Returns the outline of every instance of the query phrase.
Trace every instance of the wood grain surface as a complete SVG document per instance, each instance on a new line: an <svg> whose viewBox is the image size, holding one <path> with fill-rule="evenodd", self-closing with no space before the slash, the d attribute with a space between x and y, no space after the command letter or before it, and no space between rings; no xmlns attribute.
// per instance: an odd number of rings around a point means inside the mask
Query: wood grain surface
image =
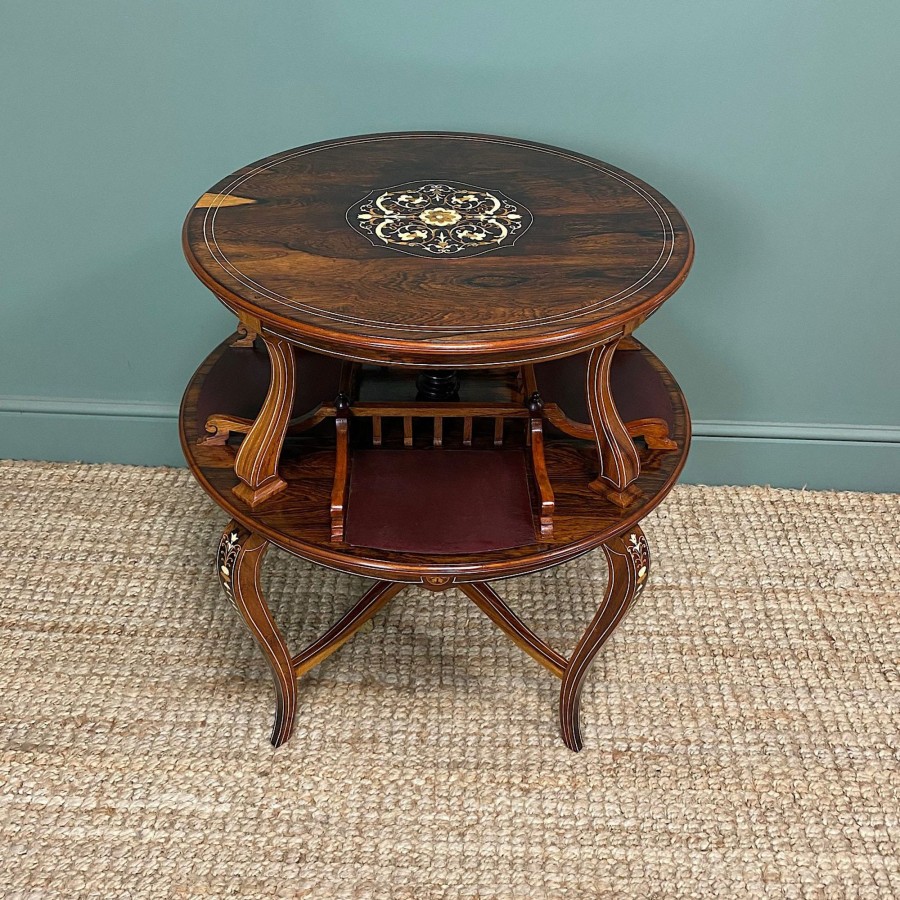
<svg viewBox="0 0 900 900"><path fill-rule="evenodd" d="M183 235L186 258L197 275L230 309L257 317L270 332L283 334L302 346L352 359L421 366L448 367L532 361L562 356L630 332L682 284L692 261L693 243L689 228L672 203L639 179L607 164L573 152L513 138L454 133L409 132L343 138L286 151L240 169L205 192L186 218ZM502 219L510 227L528 223L497 243L453 254L410 252L410 243L384 241L358 230L363 202L395 187L436 184L468 186L474 198L493 191L521 220ZM431 210L424 220L411 216L419 233L449 234L430 224L436 215L452 222L457 212ZM468 234L475 234L491 217L475 218Z"/></svg>

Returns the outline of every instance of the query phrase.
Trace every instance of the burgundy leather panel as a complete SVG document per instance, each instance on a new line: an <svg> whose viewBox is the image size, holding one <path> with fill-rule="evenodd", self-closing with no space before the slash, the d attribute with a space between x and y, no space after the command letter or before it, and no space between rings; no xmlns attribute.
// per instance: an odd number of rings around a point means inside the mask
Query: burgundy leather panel
<svg viewBox="0 0 900 900"><path fill-rule="evenodd" d="M387 449L381 448L353 451L345 534L346 541L353 546L428 554L450 554L506 549L537 543L524 452L509 450Z"/></svg>

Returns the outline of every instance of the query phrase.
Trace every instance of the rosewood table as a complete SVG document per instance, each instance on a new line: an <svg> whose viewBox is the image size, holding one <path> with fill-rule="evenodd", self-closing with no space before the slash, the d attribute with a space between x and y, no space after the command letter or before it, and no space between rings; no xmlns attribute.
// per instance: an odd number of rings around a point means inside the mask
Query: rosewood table
<svg viewBox="0 0 900 900"><path fill-rule="evenodd" d="M631 333L685 281L694 245L687 224L669 201L634 176L581 154L512 138L452 133L394 133L326 141L270 156L225 178L201 197L185 220L182 243L195 274L239 320L238 329L206 358L187 387L180 414L181 442L191 471L229 518L217 552L218 578L271 667L277 699L271 742L277 746L290 737L297 705L297 680L339 647L408 584L434 591L458 588L524 651L562 680L559 710L563 741L574 751L582 748L578 702L589 665L648 582L650 550L638 523L671 489L684 464L690 440L689 416L682 394L667 368ZM550 646L510 609L488 582L555 566L599 547L606 556L610 576L598 610L568 657ZM363 597L323 636L297 653L290 650L259 589L265 550L272 544L315 563L375 580Z"/></svg>

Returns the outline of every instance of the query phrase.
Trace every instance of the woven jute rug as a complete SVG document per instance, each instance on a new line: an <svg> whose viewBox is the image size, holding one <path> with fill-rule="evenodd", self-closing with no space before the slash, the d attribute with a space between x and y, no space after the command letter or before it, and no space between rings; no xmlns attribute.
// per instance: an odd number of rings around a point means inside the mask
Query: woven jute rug
<svg viewBox="0 0 900 900"><path fill-rule="evenodd" d="M898 806L900 735L898 604L900 496L681 486L644 525L655 557L651 586L595 663L583 699L585 750L573 755L559 741L556 720L557 681L506 640L461 594L406 591L349 644L304 680L295 736L279 751L267 744L274 702L267 668L212 575L212 553L225 519L183 470L31 463L0 463L2 651L0 655L0 897L620 898L719 897L887 897L900 895ZM565 653L596 609L606 580L602 554L592 554L561 568L496 585L514 608ZM263 578L276 615L296 649L322 631L359 596L367 583L272 552Z"/></svg>

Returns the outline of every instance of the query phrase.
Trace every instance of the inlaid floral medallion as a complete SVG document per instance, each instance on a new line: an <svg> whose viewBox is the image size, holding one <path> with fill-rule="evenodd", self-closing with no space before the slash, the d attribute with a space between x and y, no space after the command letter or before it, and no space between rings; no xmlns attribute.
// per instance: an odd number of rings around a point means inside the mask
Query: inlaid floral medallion
<svg viewBox="0 0 900 900"><path fill-rule="evenodd" d="M374 190L347 211L347 222L376 246L384 245L407 254L426 257L469 257L512 245L529 228L533 220L531 213L522 205L514 202L500 192L455 182L409 183Z"/></svg>

